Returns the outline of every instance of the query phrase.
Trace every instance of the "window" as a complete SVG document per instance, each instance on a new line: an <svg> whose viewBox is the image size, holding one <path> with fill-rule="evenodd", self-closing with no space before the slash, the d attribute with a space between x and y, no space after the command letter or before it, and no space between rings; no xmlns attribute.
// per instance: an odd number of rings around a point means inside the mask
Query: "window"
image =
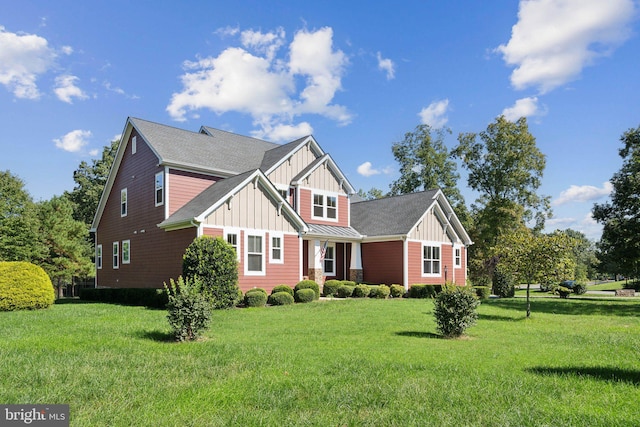
<svg viewBox="0 0 640 427"><path fill-rule="evenodd" d="M246 263L245 267L247 274L259 274L264 273L263 241L263 236L255 235L247 235L247 242Z"/></svg>
<svg viewBox="0 0 640 427"><path fill-rule="evenodd" d="M285 201L288 201L288 190L284 189L278 189L278 191L282 197Z"/></svg>
<svg viewBox="0 0 640 427"><path fill-rule="evenodd" d="M164 172L160 172L155 174L155 206L159 206L163 204L164 200Z"/></svg>
<svg viewBox="0 0 640 427"><path fill-rule="evenodd" d="M336 221L338 217L337 212L337 196L318 194L313 194L312 217L318 219L325 219L329 220Z"/></svg>
<svg viewBox="0 0 640 427"><path fill-rule="evenodd" d="M283 263L283 235L275 235L271 234L271 255L270 262L275 263Z"/></svg>
<svg viewBox="0 0 640 427"><path fill-rule="evenodd" d="M461 267L461 249L459 248L455 248L454 252L455 254L454 258L454 262L456 267Z"/></svg>
<svg viewBox="0 0 640 427"><path fill-rule="evenodd" d="M228 228L224 230L224 238L234 249L236 253L238 261L240 261L240 244L239 246L240 238L240 230L236 229L230 229Z"/></svg>
<svg viewBox="0 0 640 427"><path fill-rule="evenodd" d="M337 219L337 198L333 196L327 196L326 199L327 203L326 214L327 218L333 219Z"/></svg>
<svg viewBox="0 0 640 427"><path fill-rule="evenodd" d="M314 194L313 197L313 216L316 217L323 217L324 215L324 196L322 195Z"/></svg>
<svg viewBox="0 0 640 427"><path fill-rule="evenodd" d="M125 264L129 264L130 262L130 240L124 240L122 243L122 263Z"/></svg>
<svg viewBox="0 0 640 427"><path fill-rule="evenodd" d="M114 269L118 269L119 267L119 242L114 242L113 245L113 267Z"/></svg>
<svg viewBox="0 0 640 427"><path fill-rule="evenodd" d="M334 244L328 244L324 252L323 263L323 274L330 276L335 276L335 248Z"/></svg>
<svg viewBox="0 0 640 427"><path fill-rule="evenodd" d="M128 211L127 200L127 190L126 188L121 190L121 217L127 216Z"/></svg>
<svg viewBox="0 0 640 427"><path fill-rule="evenodd" d="M436 246L432 246L424 245L423 248L423 275L440 275L440 247Z"/></svg>
<svg viewBox="0 0 640 427"><path fill-rule="evenodd" d="M132 155L136 153L137 151L137 136L133 136L131 140L131 153Z"/></svg>
<svg viewBox="0 0 640 427"><path fill-rule="evenodd" d="M97 245L96 248L96 258L95 260L97 269L102 269L102 245Z"/></svg>

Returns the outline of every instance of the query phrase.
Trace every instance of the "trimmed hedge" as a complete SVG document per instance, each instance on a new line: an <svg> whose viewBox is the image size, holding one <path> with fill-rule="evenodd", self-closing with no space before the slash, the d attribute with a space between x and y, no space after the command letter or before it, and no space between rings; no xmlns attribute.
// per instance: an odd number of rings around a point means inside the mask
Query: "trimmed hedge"
<svg viewBox="0 0 640 427"><path fill-rule="evenodd" d="M149 288L81 288L79 294L80 300L117 304L137 306L143 306L151 308L165 308L168 301L168 297L167 292L161 289Z"/></svg>
<svg viewBox="0 0 640 427"><path fill-rule="evenodd" d="M295 291L295 293L294 298L296 302L303 303L308 303L314 301L316 298L316 294L313 288L302 288Z"/></svg>
<svg viewBox="0 0 640 427"><path fill-rule="evenodd" d="M271 295L272 295L279 292L285 292L289 294L293 297L294 293L293 289L289 286L284 284L280 285L276 285L271 291Z"/></svg>
<svg viewBox="0 0 640 427"><path fill-rule="evenodd" d="M415 284L414 284L409 288L408 295L409 298L435 298L438 293L441 292L442 286L440 285Z"/></svg>
<svg viewBox="0 0 640 427"><path fill-rule="evenodd" d="M38 309L47 308L53 304L55 300L55 293L51 280L45 271L37 265L26 262L0 262L0 311L9 311L27 309Z"/></svg>
<svg viewBox="0 0 640 427"><path fill-rule="evenodd" d="M376 286L371 286L370 289L369 297L371 298L386 299L390 294L390 289L387 285L383 284Z"/></svg>
<svg viewBox="0 0 640 427"><path fill-rule="evenodd" d="M246 292L244 298L244 302L247 307L263 307L266 305L268 297L266 291L260 288L255 288Z"/></svg>
<svg viewBox="0 0 640 427"><path fill-rule="evenodd" d="M491 288L487 286L474 286L473 289L475 290L477 297L481 299L482 300L486 300L490 298L491 292Z"/></svg>
<svg viewBox="0 0 640 427"><path fill-rule="evenodd" d="M400 298L404 296L405 294L405 290L403 286L398 284L392 284L390 288L390 296L393 298Z"/></svg>
<svg viewBox="0 0 640 427"><path fill-rule="evenodd" d="M332 296L336 294L338 289L343 283L343 282L339 280L332 279L326 281L323 286L323 294L325 297Z"/></svg>
<svg viewBox="0 0 640 427"><path fill-rule="evenodd" d="M336 296L340 298L347 298L351 297L354 291L355 287L355 286L346 285L342 284L338 289L336 293Z"/></svg>
<svg viewBox="0 0 640 427"><path fill-rule="evenodd" d="M270 295L267 302L269 304L274 306L289 305L294 303L294 297L289 293L285 291L277 292Z"/></svg>
<svg viewBox="0 0 640 427"><path fill-rule="evenodd" d="M315 281L311 280L304 280L302 281L301 281L297 284L296 285L294 289L294 296L295 298L295 294L298 290L307 289L311 289L314 291L316 300L319 299L320 295L320 291L319 286Z"/></svg>
<svg viewBox="0 0 640 427"><path fill-rule="evenodd" d="M370 288L369 285L363 284L359 284L354 287L352 294L352 297L357 298L364 298L368 296L370 292Z"/></svg>

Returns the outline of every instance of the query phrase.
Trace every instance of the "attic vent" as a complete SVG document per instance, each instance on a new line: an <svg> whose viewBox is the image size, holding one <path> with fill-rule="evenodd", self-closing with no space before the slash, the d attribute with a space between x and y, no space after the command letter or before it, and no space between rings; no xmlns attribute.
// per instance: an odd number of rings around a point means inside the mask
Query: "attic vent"
<svg viewBox="0 0 640 427"><path fill-rule="evenodd" d="M133 136L131 140L131 153L132 155L136 153L137 151L137 136Z"/></svg>

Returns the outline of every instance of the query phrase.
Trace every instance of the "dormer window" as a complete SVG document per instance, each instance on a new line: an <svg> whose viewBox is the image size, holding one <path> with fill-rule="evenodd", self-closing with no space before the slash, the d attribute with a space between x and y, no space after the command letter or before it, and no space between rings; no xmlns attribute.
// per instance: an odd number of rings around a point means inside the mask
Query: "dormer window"
<svg viewBox="0 0 640 427"><path fill-rule="evenodd" d="M312 214L312 219L320 219L332 221L338 221L338 207L337 202L339 198L335 195L329 195L327 194L313 193Z"/></svg>

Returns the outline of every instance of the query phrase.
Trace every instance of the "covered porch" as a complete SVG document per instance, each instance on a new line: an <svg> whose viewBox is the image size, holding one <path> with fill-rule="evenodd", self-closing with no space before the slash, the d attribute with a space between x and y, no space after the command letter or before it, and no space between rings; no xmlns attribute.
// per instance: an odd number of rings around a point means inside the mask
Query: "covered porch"
<svg viewBox="0 0 640 427"><path fill-rule="evenodd" d="M303 276L322 285L324 281L333 279L340 280L349 280L362 283L363 277L361 246L362 237L354 228L313 224L309 224L309 231L303 236L302 265Z"/></svg>

